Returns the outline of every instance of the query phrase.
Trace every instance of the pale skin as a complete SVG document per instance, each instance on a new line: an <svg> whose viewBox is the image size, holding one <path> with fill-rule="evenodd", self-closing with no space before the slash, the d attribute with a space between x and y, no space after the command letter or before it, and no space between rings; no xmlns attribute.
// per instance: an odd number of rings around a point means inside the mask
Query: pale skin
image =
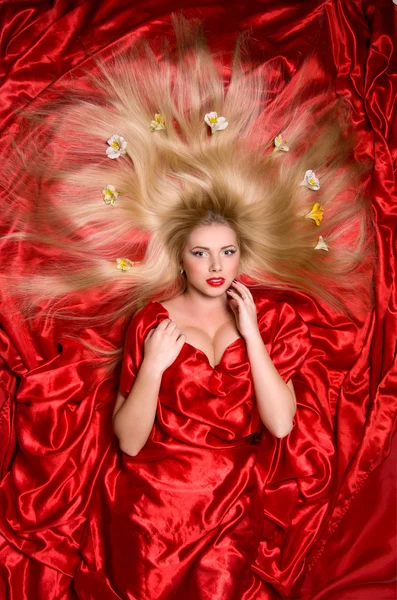
<svg viewBox="0 0 397 600"><path fill-rule="evenodd" d="M187 290L182 295L163 303L170 316L149 332L144 342L144 357L132 389L127 398L119 393L113 414L113 426L122 450L132 456L136 456L148 439L155 420L159 392L163 373L175 360L186 342L203 351L212 367L219 363L227 347L241 336L245 340L258 409L262 422L272 434L279 438L285 437L291 431L296 410L296 400L292 381L285 382L278 373L262 340L258 327L256 307L250 290L235 278L239 275L240 251L236 234L228 225L212 224L195 228L191 233L181 256L181 265L186 275ZM208 278L220 278L226 280L220 287L212 287L207 282Z"/></svg>

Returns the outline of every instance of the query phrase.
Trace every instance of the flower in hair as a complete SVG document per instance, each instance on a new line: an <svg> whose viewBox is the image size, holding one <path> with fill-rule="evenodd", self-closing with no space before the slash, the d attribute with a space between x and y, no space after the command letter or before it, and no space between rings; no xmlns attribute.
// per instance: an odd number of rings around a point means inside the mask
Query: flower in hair
<svg viewBox="0 0 397 600"><path fill-rule="evenodd" d="M320 189L320 183L313 170L306 170L304 178L300 185L308 188L312 190L316 191Z"/></svg>
<svg viewBox="0 0 397 600"><path fill-rule="evenodd" d="M328 245L322 236L319 236L317 244L314 249L316 250L320 250L329 251L329 247Z"/></svg>
<svg viewBox="0 0 397 600"><path fill-rule="evenodd" d="M313 220L317 226L319 226L322 220L323 216L323 209L320 203L315 203L312 208L310 212L310 213L307 214L305 218Z"/></svg>
<svg viewBox="0 0 397 600"><path fill-rule="evenodd" d="M164 118L161 114L155 113L154 118L151 122L150 127L151 131L156 131L165 130L166 127Z"/></svg>
<svg viewBox="0 0 397 600"><path fill-rule="evenodd" d="M105 204L114 206L115 202L117 199L119 195L114 186L110 184L107 185L107 186L102 189L103 199L105 203Z"/></svg>
<svg viewBox="0 0 397 600"><path fill-rule="evenodd" d="M117 269L118 269L122 271L127 271L131 269L131 268L135 263L135 262L128 260L130 259L124 258L117 258Z"/></svg>
<svg viewBox="0 0 397 600"><path fill-rule="evenodd" d="M211 128L211 132L212 134L216 131L220 130L224 130L228 125L228 123L225 118L226 117L218 117L217 113L215 112L210 112L205 115L204 119L206 124Z"/></svg>
<svg viewBox="0 0 397 600"><path fill-rule="evenodd" d="M282 135L280 133L274 140L274 148L273 152L278 151L288 152L289 151L289 147L287 141L283 139Z"/></svg>
<svg viewBox="0 0 397 600"><path fill-rule="evenodd" d="M111 138L106 141L109 146L106 150L107 155L110 159L114 159L120 157L120 155L126 154L126 149L128 144L125 139L121 136L114 134Z"/></svg>

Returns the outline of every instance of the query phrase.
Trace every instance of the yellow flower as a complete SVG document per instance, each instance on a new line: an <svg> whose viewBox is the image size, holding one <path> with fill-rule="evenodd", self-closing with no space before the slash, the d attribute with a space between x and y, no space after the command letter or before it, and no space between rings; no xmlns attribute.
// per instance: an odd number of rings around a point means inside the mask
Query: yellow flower
<svg viewBox="0 0 397 600"><path fill-rule="evenodd" d="M320 250L329 251L329 247L328 245L322 236L319 236L317 244L314 249L316 250Z"/></svg>
<svg viewBox="0 0 397 600"><path fill-rule="evenodd" d="M282 151L287 152L289 151L289 147L287 141L283 139L282 135L280 133L274 140L274 147L275 145L273 152L278 151Z"/></svg>
<svg viewBox="0 0 397 600"><path fill-rule="evenodd" d="M154 131L165 130L166 127L164 118L161 114L155 113L154 118L151 122L150 127L151 131Z"/></svg>
<svg viewBox="0 0 397 600"><path fill-rule="evenodd" d="M121 270L122 271L128 271L135 263L135 262L128 260L130 259L124 258L117 258L117 269Z"/></svg>
<svg viewBox="0 0 397 600"><path fill-rule="evenodd" d="M310 213L305 216L305 218L313 220L317 226L319 226L322 220L323 216L323 209L320 203L315 203L312 208Z"/></svg>
<svg viewBox="0 0 397 600"><path fill-rule="evenodd" d="M115 202L117 199L119 195L114 186L110 184L109 184L104 188L102 190L102 194L104 198L103 199L106 204L114 206Z"/></svg>

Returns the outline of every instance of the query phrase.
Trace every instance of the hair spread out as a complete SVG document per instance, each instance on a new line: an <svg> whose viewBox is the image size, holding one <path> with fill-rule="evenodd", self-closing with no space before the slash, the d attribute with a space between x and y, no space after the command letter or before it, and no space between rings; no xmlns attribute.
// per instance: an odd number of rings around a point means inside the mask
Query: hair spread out
<svg viewBox="0 0 397 600"><path fill-rule="evenodd" d="M110 323L130 316L151 299L167 300L183 292L187 283L179 271L180 256L191 230L202 224L226 223L236 232L241 251L241 272L255 285L299 290L339 307L349 294L357 294L363 264L368 259L369 210L359 190L365 169L355 161L346 105L320 86L316 63L310 60L288 81L274 75L274 67L248 65L242 58L241 42L237 45L227 82L224 68L208 49L199 24L175 17L176 51L170 46L159 59L144 42L126 52L94 63L93 74L78 82L79 92L66 92L28 114L29 130L25 129L23 146L15 140L11 172L7 175L8 197L12 199L13 233L4 238L2 243L35 248L36 261L25 260L15 276L10 265L0 276L22 300L26 312L42 307L69 318L66 298L76 294L96 294L97 309L78 316ZM107 141L115 133L128 141L127 153L114 160L106 156ZM228 120L228 127L211 135L203 117L213 110ZM322 185L317 192L300 185L307 170L314 170ZM100 190L111 184L120 195L113 205L105 204ZM324 218L319 226L306 216L317 201L324 209ZM274 152L274 138L279 134L288 142L289 152ZM164 117L165 129L153 132L149 126L156 113ZM129 270L122 272L115 266L118 256L136 262ZM327 240L329 251L314 250L320 234ZM19 225L14 222L19 206Z"/></svg>

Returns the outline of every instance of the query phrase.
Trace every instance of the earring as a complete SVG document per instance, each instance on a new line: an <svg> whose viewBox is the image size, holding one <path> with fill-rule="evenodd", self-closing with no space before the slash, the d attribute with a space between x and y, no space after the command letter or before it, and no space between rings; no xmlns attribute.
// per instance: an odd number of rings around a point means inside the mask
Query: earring
<svg viewBox="0 0 397 600"><path fill-rule="evenodd" d="M180 268L179 271L180 274L183 274L184 273L184 269Z"/></svg>

